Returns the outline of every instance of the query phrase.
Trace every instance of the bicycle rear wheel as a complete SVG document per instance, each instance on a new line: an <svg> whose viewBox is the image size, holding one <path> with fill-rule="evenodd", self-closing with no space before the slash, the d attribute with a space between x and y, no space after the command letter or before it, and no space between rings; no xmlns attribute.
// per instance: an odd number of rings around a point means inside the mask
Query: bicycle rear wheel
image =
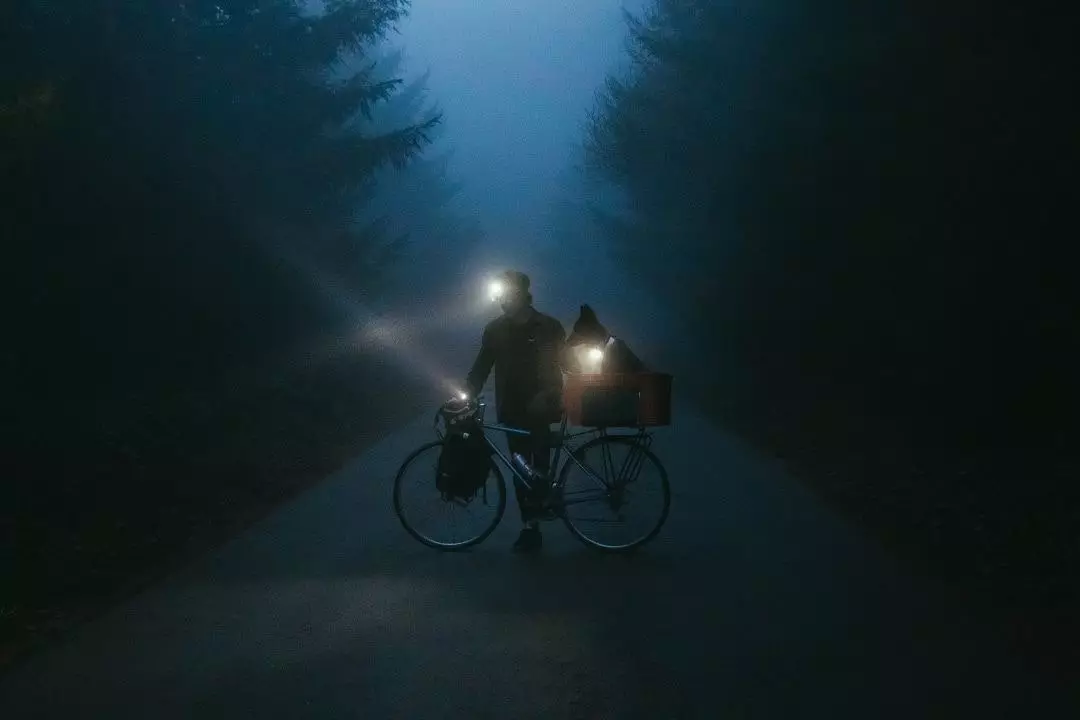
<svg viewBox="0 0 1080 720"><path fill-rule="evenodd" d="M441 550L459 550L478 544L488 537L498 525L505 511L506 501L506 488L503 476L492 459L486 482L471 499L446 498L436 487L436 467L444 442L439 440L425 444L408 456L402 464L395 478L393 490L393 504L395 512L406 531L423 544Z"/></svg>
<svg viewBox="0 0 1080 720"><path fill-rule="evenodd" d="M626 552L636 549L653 539L666 521L670 506L670 490L666 470L653 453L646 448L637 436L603 436L590 441L575 451L574 455L585 469L569 458L561 470L559 483L561 490L560 513L568 529L585 544L607 552Z"/></svg>

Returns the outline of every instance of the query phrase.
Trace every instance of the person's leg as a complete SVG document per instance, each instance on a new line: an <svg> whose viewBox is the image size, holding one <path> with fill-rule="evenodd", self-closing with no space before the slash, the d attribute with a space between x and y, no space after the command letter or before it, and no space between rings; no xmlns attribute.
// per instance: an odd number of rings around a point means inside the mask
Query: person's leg
<svg viewBox="0 0 1080 720"><path fill-rule="evenodd" d="M515 492L523 524L527 524L532 520L531 493L515 475L513 476ZM531 464L534 460L532 456L533 445L531 436L507 434L507 443L511 456L516 453L520 454Z"/></svg>
<svg viewBox="0 0 1080 720"><path fill-rule="evenodd" d="M536 514L536 502L532 493L515 475L514 480L515 492L521 514L523 526L518 538L513 547L514 552L529 553L539 551L542 546L542 539ZM507 441L511 453L520 453L531 466L539 458L534 457L535 439L531 436L524 436L508 435Z"/></svg>
<svg viewBox="0 0 1080 720"><path fill-rule="evenodd" d="M538 471L547 475L551 466L551 433L550 426L546 423L535 425L530 428L532 434L526 438L529 442L530 452L526 457L530 458L530 464Z"/></svg>

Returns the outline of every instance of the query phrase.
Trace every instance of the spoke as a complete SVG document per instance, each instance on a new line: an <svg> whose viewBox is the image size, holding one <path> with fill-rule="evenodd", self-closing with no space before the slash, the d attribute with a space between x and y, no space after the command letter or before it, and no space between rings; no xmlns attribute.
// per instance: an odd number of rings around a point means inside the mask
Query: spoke
<svg viewBox="0 0 1080 720"><path fill-rule="evenodd" d="M413 486L418 486L425 485L429 480L433 482L436 476L435 468L427 469L426 467L422 472L418 472Z"/></svg>
<svg viewBox="0 0 1080 720"><path fill-rule="evenodd" d="M432 509L426 514L420 516L420 519L426 520L431 518L434 511L439 509L438 504L432 503ZM441 503L443 502L440 498L437 502Z"/></svg>
<svg viewBox="0 0 1080 720"><path fill-rule="evenodd" d="M587 477L595 483L601 491L606 493L610 490L611 486L602 475L587 464L583 464L583 468L586 473Z"/></svg>
<svg viewBox="0 0 1080 720"><path fill-rule="evenodd" d="M636 474L640 472L640 468L644 461L645 454L639 442L636 441L631 444L626 458L623 462L616 479L617 485L624 486L635 479Z"/></svg>
<svg viewBox="0 0 1080 720"><path fill-rule="evenodd" d="M634 482L638 479L645 462L647 456L645 447L639 443L635 443L632 451L634 460L631 472L627 478L627 483Z"/></svg>
<svg viewBox="0 0 1080 720"><path fill-rule="evenodd" d="M608 491L601 489L583 489L581 490L574 490L570 492L564 492L563 499L587 498L591 499L602 500L608 498Z"/></svg>
<svg viewBox="0 0 1080 720"><path fill-rule="evenodd" d="M579 460L580 464L575 463L576 467L584 472L587 478L594 482L601 491L606 492L611 489L611 485L598 473L589 465L584 456Z"/></svg>
<svg viewBox="0 0 1080 720"><path fill-rule="evenodd" d="M604 443L600 446L602 457L602 461L604 465L605 477L609 477L616 482L618 477L614 470L614 463L612 451L612 446L616 443ZM612 486L608 483L605 483L608 487Z"/></svg>
<svg viewBox="0 0 1080 720"><path fill-rule="evenodd" d="M573 518L575 523L592 523L597 524L620 525L625 525L626 521L622 519L607 519L577 518Z"/></svg>
<svg viewBox="0 0 1080 720"><path fill-rule="evenodd" d="M493 468L489 470L483 483L470 499L445 496L437 490L434 456L438 454L439 446L432 446L427 454L416 457L398 478L395 492L397 513L407 529L428 545L449 549L470 544L491 531L501 518L502 505L505 499L497 471Z"/></svg>
<svg viewBox="0 0 1080 720"><path fill-rule="evenodd" d="M601 442L585 450L576 469L569 470L562 499L564 519L588 541L600 547L616 550L630 548L649 537L666 516L666 487L663 469L647 451L647 440L636 435ZM642 492L629 492L626 487L631 483ZM650 470L647 481L641 475L647 464ZM608 488L608 492L588 489L595 485ZM574 506L592 503L590 507L575 511ZM583 456L589 456L590 462L586 463Z"/></svg>
<svg viewBox="0 0 1080 720"><path fill-rule="evenodd" d="M457 536L457 524L455 519L456 515L453 511L454 509L452 503L448 503L450 510L452 530L451 536L456 540Z"/></svg>

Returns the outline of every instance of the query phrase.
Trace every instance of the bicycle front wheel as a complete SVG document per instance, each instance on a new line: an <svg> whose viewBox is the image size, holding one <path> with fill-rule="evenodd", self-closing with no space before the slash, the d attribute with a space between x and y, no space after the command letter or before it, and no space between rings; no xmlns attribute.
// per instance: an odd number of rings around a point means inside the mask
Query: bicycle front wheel
<svg viewBox="0 0 1080 720"><path fill-rule="evenodd" d="M640 547L655 537L667 519L670 506L670 490L666 471L654 454L646 448L637 436L603 436L586 443L564 464L560 476L562 518L568 529L585 544L609 552L627 552Z"/></svg>
<svg viewBox="0 0 1080 720"><path fill-rule="evenodd" d="M473 497L467 500L446 497L436 488L436 470L439 457L444 443L440 440L424 444L405 459L396 476L393 489L393 504L395 512L407 532L420 542L430 547L443 550L460 550L480 543L492 533L499 523L505 511L506 501L506 486L502 475L492 459L488 476L484 484Z"/></svg>

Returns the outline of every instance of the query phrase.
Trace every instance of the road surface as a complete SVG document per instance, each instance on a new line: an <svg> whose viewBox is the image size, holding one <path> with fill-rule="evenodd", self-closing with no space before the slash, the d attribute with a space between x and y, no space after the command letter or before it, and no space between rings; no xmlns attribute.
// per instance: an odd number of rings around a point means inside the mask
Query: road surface
<svg viewBox="0 0 1080 720"><path fill-rule="evenodd" d="M75 633L70 642L31 659L0 684L0 718L507 718L1000 718L1077 717L1076 708L1013 661L996 639L936 590L904 578L878 551L784 474L779 464L756 456L678 401L675 425L659 436L654 448L667 464L674 491L670 521L654 544L635 557L604 556L579 545L559 523L545 525L545 551L537 558L514 556L507 550L518 529L511 504L502 527L471 553L445 554L422 547L405 533L390 510L393 471L408 451L431 436L426 416L371 448L333 476L211 555Z"/></svg>

